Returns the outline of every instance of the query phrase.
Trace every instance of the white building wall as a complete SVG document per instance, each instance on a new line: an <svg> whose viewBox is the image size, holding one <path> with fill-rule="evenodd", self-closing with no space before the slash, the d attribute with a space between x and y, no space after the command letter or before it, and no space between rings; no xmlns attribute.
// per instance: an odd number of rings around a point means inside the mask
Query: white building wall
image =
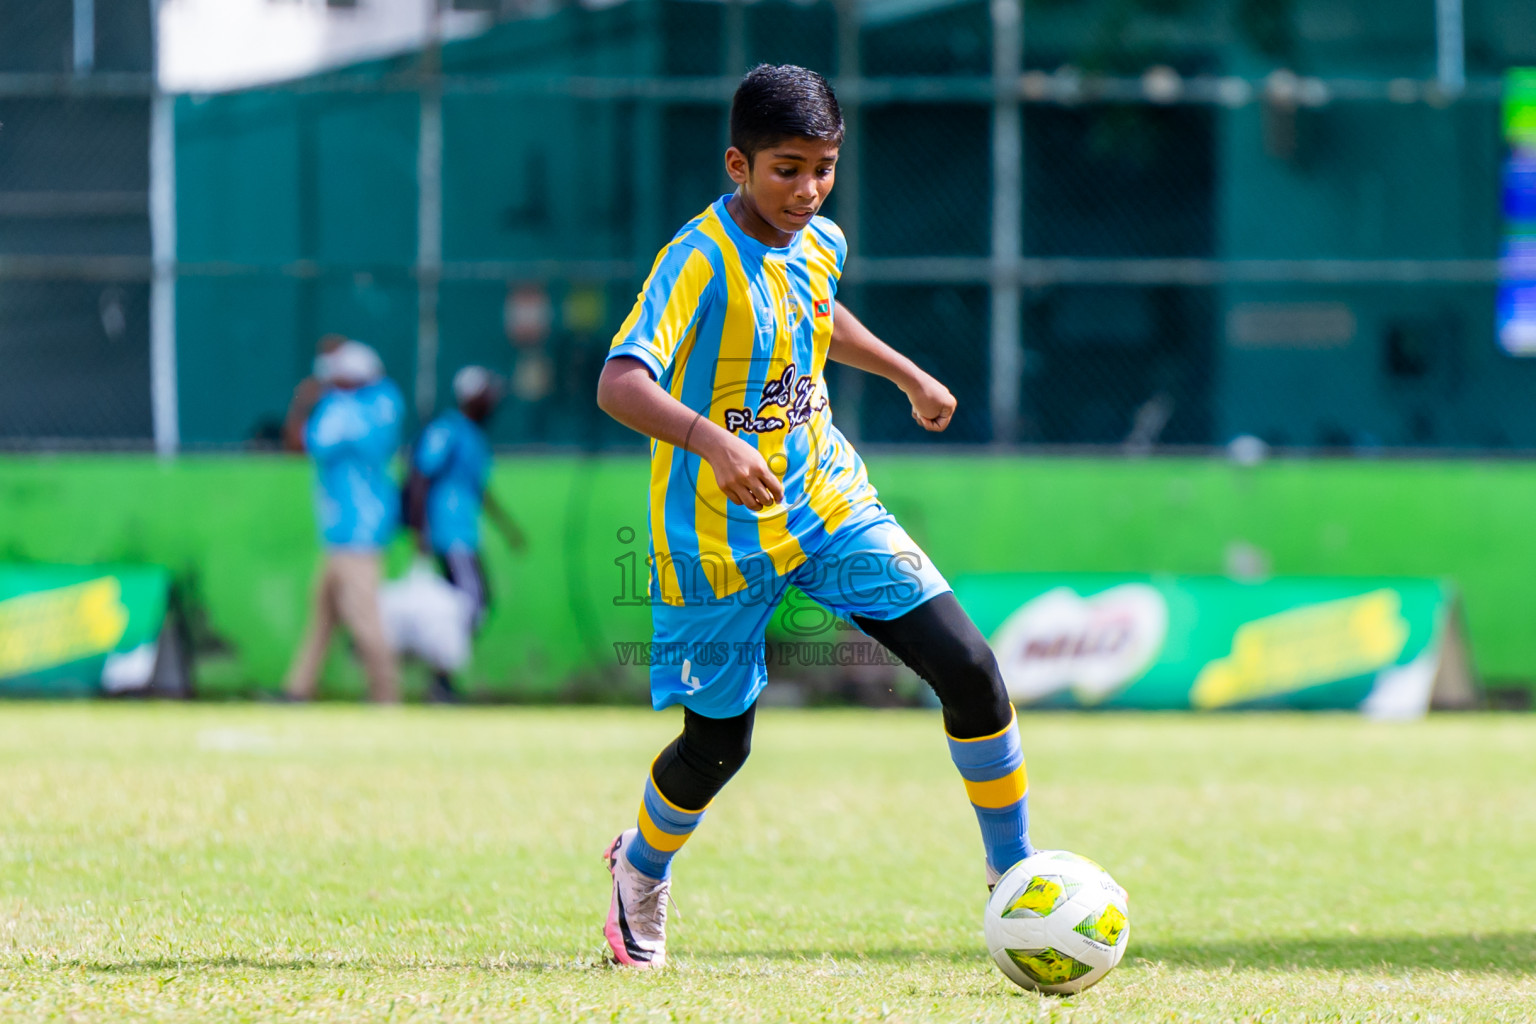
<svg viewBox="0 0 1536 1024"><path fill-rule="evenodd" d="M434 0L356 0L355 6L331 6L324 0L161 0L158 17L159 81L164 90L178 92L209 92L241 88L297 77L352 62L386 56L419 47L430 33ZM491 25L490 17L482 13L445 11L442 16L442 34L449 39L473 34Z"/></svg>

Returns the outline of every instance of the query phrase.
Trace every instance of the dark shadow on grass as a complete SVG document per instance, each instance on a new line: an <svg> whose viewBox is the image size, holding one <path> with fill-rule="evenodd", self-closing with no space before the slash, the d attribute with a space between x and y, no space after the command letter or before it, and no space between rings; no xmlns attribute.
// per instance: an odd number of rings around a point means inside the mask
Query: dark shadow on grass
<svg viewBox="0 0 1536 1024"><path fill-rule="evenodd" d="M1125 963L1142 961L1170 967L1272 969L1309 968L1358 971L1392 968L1527 974L1536 975L1536 930L1521 932L1497 932L1426 936L1343 936L1307 939L1271 939L1259 937L1250 940L1210 943L1140 940L1133 936ZM893 947L862 949L784 948L730 952L677 951L679 958L695 963L716 965L759 958L772 961L890 964L922 962L960 966L990 963L980 941L976 945L949 949Z"/></svg>
<svg viewBox="0 0 1536 1024"><path fill-rule="evenodd" d="M160 957L121 961L81 960L58 961L47 965L50 970L80 970L111 974L159 974L201 970L244 969L271 971L439 972L444 971L532 972L604 968L611 965L598 956L577 956L561 961L522 959L512 956L491 959L410 961L387 958L329 960L313 957L224 956L220 957ZM866 950L782 949L731 952L679 949L676 956L680 963L720 966L755 960L797 963L851 965L868 964L885 965L927 963L960 966L988 962L985 950L979 944L974 948L942 950L893 947Z"/></svg>
<svg viewBox="0 0 1536 1024"><path fill-rule="evenodd" d="M713 964L743 960L762 959L777 961L790 961L887 964L916 961L959 965L980 960L985 963L988 955L979 942L974 947L951 949L892 947L865 949L784 948L761 950L744 950L735 952L678 950L676 955L691 962Z"/></svg>
<svg viewBox="0 0 1536 1024"><path fill-rule="evenodd" d="M1536 931L1424 936L1342 936L1307 939L1255 939L1212 943L1138 940L1134 935L1125 962L1202 969L1310 969L1372 971L1392 968L1536 975L1536 935ZM187 971L230 969L289 971L441 972L448 971L531 972L591 969L605 966L600 957L578 956L560 961L525 959L509 956L468 960L416 961L389 958L338 960L310 957L162 957L116 962L79 960L50 963L50 969L74 969L113 974L160 974ZM979 941L973 946L937 949L896 946L862 949L789 948L731 951L677 949L677 959L683 964L719 967L757 960L812 965L908 965L924 963L959 967L988 965L990 959Z"/></svg>
<svg viewBox="0 0 1536 1024"><path fill-rule="evenodd" d="M1134 936L1126 960L1152 961L1169 967L1222 968L1303 968L1349 970L1391 968L1536 974L1536 931L1496 932L1425 936L1342 936L1306 939L1268 939L1260 936L1249 940L1209 943L1166 941L1137 942Z"/></svg>
<svg viewBox="0 0 1536 1024"><path fill-rule="evenodd" d="M492 959L425 961L398 961L387 958L327 960L322 958L300 957L223 956L219 957L161 957L121 961L70 960L47 964L47 968L53 970L72 969L111 974L155 974L224 969L252 969L276 972L289 971L436 972L452 971L533 972L600 966L597 961L574 959L559 963L508 957Z"/></svg>

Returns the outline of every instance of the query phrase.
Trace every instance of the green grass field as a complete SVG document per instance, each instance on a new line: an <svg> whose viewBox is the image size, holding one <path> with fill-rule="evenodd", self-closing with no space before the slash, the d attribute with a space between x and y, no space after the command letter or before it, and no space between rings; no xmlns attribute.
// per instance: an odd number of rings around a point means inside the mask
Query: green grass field
<svg viewBox="0 0 1536 1024"><path fill-rule="evenodd" d="M599 850L633 815L646 764L678 724L672 715L616 710L471 710L9 704L0 709L0 1020L944 1021L1527 1021L1536 1009L1536 717L1464 716L1387 726L1345 717L1036 716L1024 719L1036 843L1079 851L1103 862L1132 893L1132 935L1127 960L1098 987L1067 1001L1015 990L988 961L979 936L984 887L975 827L932 713L764 712L753 757L677 862L671 968L653 977L605 967L599 928L608 896Z"/></svg>

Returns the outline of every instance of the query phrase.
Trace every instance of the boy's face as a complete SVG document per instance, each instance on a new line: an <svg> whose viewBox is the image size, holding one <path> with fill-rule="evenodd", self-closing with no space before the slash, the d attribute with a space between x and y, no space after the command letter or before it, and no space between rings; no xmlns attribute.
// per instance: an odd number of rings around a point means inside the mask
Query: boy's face
<svg viewBox="0 0 1536 1024"><path fill-rule="evenodd" d="M489 391L483 391L460 404L461 412L472 421L478 423L487 423L495 411L499 400L497 395Z"/></svg>
<svg viewBox="0 0 1536 1024"><path fill-rule="evenodd" d="M732 146L726 153L726 165L729 176L739 187L739 194L753 212L781 235L788 236L803 229L818 211L833 187L839 146L829 141L803 138L786 138L757 152L750 161L740 150Z"/></svg>

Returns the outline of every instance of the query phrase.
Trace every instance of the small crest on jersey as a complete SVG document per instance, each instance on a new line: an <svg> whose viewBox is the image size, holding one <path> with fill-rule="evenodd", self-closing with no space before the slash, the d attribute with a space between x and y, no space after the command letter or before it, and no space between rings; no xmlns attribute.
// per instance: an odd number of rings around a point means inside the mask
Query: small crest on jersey
<svg viewBox="0 0 1536 1024"><path fill-rule="evenodd" d="M803 313L803 308L794 298L788 298L785 304L785 321L786 327L790 330L794 330Z"/></svg>
<svg viewBox="0 0 1536 1024"><path fill-rule="evenodd" d="M814 303L814 316L818 318L830 316L831 312L830 300L816 300Z"/></svg>

